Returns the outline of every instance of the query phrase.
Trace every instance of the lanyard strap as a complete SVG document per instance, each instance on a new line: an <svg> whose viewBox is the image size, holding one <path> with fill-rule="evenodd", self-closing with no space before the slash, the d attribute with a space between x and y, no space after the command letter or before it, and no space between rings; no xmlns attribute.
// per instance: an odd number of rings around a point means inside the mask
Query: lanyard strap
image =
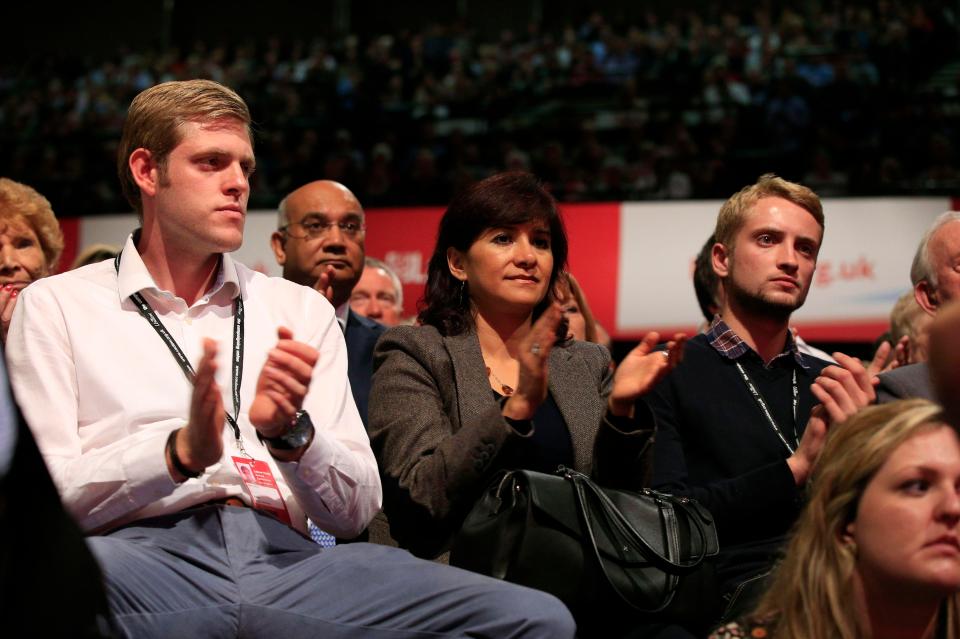
<svg viewBox="0 0 960 639"><path fill-rule="evenodd" d="M792 401L793 423L793 436L795 444L793 446L787 439L770 412L766 402L746 372L740 362L736 362L735 364L744 381L773 430L777 435L790 453L793 454L799 445L797 433L797 421L798 389L796 371L795 367L792 372Z"/></svg>
<svg viewBox="0 0 960 639"><path fill-rule="evenodd" d="M234 306L232 372L232 395L234 415L226 413L225 418L233 430L239 450L245 455L249 456L245 451L239 426L236 420L240 410L240 391L242 379L244 309L241 295L236 296ZM140 315L144 318L163 340L168 349L191 384L195 384L196 372L174 338L165 327L150 305L138 291L129 296L134 302ZM121 253L115 257L115 267L119 276Z"/></svg>

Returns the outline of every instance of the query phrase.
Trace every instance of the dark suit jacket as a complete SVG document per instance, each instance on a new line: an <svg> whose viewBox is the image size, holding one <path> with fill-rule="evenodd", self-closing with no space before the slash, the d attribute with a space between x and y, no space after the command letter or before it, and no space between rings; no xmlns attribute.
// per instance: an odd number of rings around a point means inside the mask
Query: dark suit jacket
<svg viewBox="0 0 960 639"><path fill-rule="evenodd" d="M937 401L931 384L929 368L926 362L899 367L879 375L880 382L876 389L877 403L882 404L901 399L920 398Z"/></svg>
<svg viewBox="0 0 960 639"><path fill-rule="evenodd" d="M506 423L489 385L478 339L473 332L444 337L433 326L415 327L404 326L388 330L376 346L369 429L372 446L380 467L384 490L384 507L394 539L416 555L434 557L445 550L467 513L499 466L499 451L521 436ZM620 420L606 415L606 398L611 388L610 355L602 346L581 341L554 347L549 356L549 389L567 425L572 439L576 470L592 474L605 485L637 488L645 483L653 425L652 415L641 401L635 420Z"/></svg>
<svg viewBox="0 0 960 639"><path fill-rule="evenodd" d="M109 615L106 594L98 564L89 549L79 528L66 511L31 433L11 397L3 367L3 356L0 352L0 411L6 427L16 428L15 442L3 442L14 445L13 456L6 475L0 475L0 610L4 610L4 636L34 636L94 639L117 636Z"/></svg>
<svg viewBox="0 0 960 639"><path fill-rule="evenodd" d="M366 427L368 423L368 400L370 392L373 369L373 357L374 347L380 336L387 328L383 325L353 312L349 309L345 334L345 338L348 356L348 376L354 398L361 418Z"/></svg>

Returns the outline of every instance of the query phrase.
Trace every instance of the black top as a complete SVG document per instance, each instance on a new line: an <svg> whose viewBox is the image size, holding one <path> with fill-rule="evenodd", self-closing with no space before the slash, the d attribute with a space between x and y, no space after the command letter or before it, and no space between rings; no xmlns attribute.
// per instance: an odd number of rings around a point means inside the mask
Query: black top
<svg viewBox="0 0 960 639"><path fill-rule="evenodd" d="M546 399L538 408L532 420L534 426L532 434L528 437L512 438L501 451L501 467L505 468L531 470L550 474L554 474L560 464L569 468L574 468L574 456L573 445L567 425L552 395L548 393ZM499 402L505 397L493 391Z"/></svg>
<svg viewBox="0 0 960 639"><path fill-rule="evenodd" d="M827 362L800 354L779 356L768 368L752 349L731 360L711 346L706 335L698 335L687 342L682 363L659 384L646 400L655 415L658 429L655 442L652 488L694 498L710 510L715 518L721 548L716 567L724 587L768 570L786 534L798 514L802 496L785 461L790 454L759 407L736 366L738 361L752 380L787 439L793 444L792 374L796 370L799 395L796 430L800 438L816 400L809 388Z"/></svg>

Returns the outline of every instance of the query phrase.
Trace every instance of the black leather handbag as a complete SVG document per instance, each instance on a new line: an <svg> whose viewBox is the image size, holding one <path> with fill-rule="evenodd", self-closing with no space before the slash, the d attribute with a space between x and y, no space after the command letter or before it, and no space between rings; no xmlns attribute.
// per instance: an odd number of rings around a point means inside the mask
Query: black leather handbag
<svg viewBox="0 0 960 639"><path fill-rule="evenodd" d="M560 467L556 476L524 470L500 472L471 510L453 543L449 563L463 568L552 593L569 606L575 615L627 608L638 616L664 621L691 619L704 614L699 595L713 586L702 584L701 574L691 580L687 576L701 569L705 559L718 553L717 534L711 514L695 501L650 490L635 492L601 488L584 474Z"/></svg>

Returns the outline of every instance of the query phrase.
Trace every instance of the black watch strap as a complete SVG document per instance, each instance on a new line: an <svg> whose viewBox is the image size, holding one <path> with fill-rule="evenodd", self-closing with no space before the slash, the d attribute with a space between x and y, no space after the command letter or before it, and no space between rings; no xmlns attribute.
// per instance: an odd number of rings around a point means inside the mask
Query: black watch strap
<svg viewBox="0 0 960 639"><path fill-rule="evenodd" d="M200 477L204 471L192 471L185 466L178 455L176 447L176 441L177 435L180 429L174 429L168 437L166 445L172 465L177 472L188 479Z"/></svg>
<svg viewBox="0 0 960 639"><path fill-rule="evenodd" d="M314 426L307 411L303 410L299 410L295 415L288 430L280 436L274 437L264 437L258 432L257 434L260 441L268 445L275 450L295 450L309 443L314 433Z"/></svg>

